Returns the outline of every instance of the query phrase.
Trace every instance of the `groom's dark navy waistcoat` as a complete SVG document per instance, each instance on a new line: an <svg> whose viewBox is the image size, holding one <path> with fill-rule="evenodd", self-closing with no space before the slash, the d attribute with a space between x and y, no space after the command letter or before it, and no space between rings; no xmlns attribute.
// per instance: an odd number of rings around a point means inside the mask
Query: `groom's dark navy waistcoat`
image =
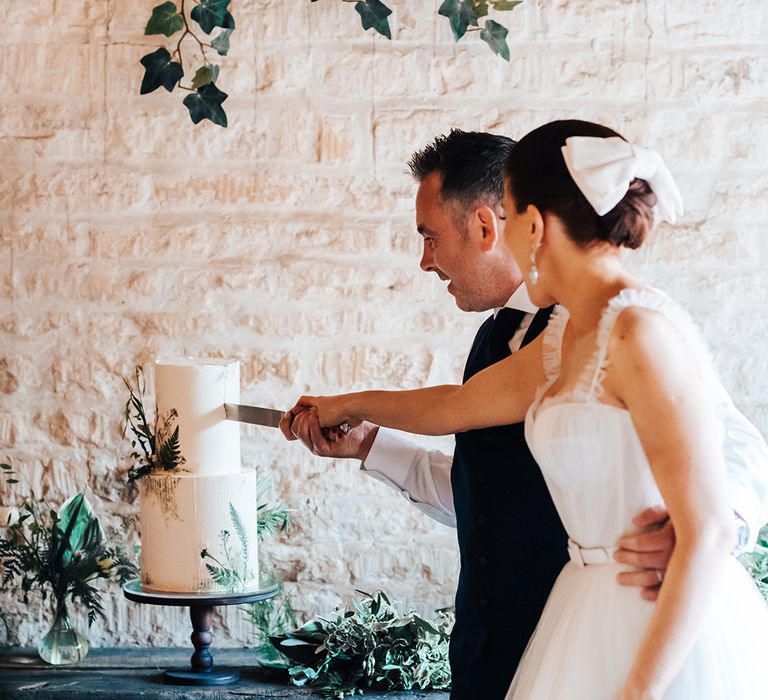
<svg viewBox="0 0 768 700"><path fill-rule="evenodd" d="M456 446L451 474L461 565L456 601L456 621L450 644L453 700L502 700L558 574L567 560L567 537L539 469L526 444L521 424L464 432L456 435ZM492 315L479 329L466 364L464 380L509 354L508 341L513 333L508 332L501 347L493 335L494 319ZM534 339L545 327L551 308L536 313L522 345Z"/></svg>

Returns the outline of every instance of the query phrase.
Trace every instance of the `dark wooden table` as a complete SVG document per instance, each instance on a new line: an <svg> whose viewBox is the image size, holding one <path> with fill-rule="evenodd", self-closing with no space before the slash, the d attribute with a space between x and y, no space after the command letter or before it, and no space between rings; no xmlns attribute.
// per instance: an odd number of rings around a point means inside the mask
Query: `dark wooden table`
<svg viewBox="0 0 768 700"><path fill-rule="evenodd" d="M257 666L254 650L218 648L215 653L216 665L238 667L241 672L241 680L233 685L208 687L175 686L163 684L162 673L166 668L189 665L190 649L92 649L85 660L76 666L52 667L41 661L33 649L0 649L0 700L146 700L151 697L166 700L237 700L241 698L282 698L302 700L319 700L321 695L288 684L285 676ZM364 694L363 700L414 700L421 698L432 700L448 700L448 692L414 692Z"/></svg>

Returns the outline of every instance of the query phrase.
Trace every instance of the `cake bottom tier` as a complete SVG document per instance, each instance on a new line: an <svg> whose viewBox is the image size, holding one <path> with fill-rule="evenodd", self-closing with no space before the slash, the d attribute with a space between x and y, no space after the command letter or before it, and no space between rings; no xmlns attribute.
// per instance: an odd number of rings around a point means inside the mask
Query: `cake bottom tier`
<svg viewBox="0 0 768 700"><path fill-rule="evenodd" d="M141 576L142 586L149 590L168 592L236 592L258 587L257 514L256 470L244 469L236 473L213 476L168 473L147 475L140 480Z"/></svg>

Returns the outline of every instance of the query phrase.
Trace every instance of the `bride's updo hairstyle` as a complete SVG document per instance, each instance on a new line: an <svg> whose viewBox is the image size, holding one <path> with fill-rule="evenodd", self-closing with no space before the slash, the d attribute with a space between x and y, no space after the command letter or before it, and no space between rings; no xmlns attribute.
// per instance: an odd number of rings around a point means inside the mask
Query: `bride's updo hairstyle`
<svg viewBox="0 0 768 700"><path fill-rule="evenodd" d="M544 214L551 213L559 218L572 240L583 248L599 242L607 242L617 246L636 248L642 244L654 221L653 209L657 198L646 181L637 178L632 181L626 194L615 207L602 216L598 215L579 189L569 173L561 150L568 137L579 136L605 138L622 136L605 126L578 120L553 121L528 133L513 148L504 165L504 173L508 187L517 205L518 214L523 212L532 203Z"/></svg>

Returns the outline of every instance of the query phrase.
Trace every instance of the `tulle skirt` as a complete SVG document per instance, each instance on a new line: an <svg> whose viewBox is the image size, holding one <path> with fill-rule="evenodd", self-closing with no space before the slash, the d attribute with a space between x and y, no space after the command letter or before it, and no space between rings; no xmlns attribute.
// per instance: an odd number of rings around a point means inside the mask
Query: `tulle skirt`
<svg viewBox="0 0 768 700"><path fill-rule="evenodd" d="M507 700L615 700L620 693L654 610L654 603L642 600L638 589L618 585L615 578L621 567L612 564L581 567L569 562L558 578L507 694ZM665 700L767 700L768 684L764 670L768 660L768 610L746 571L735 559L730 559L722 576L715 605L705 613L700 635L682 669L665 696Z"/></svg>

